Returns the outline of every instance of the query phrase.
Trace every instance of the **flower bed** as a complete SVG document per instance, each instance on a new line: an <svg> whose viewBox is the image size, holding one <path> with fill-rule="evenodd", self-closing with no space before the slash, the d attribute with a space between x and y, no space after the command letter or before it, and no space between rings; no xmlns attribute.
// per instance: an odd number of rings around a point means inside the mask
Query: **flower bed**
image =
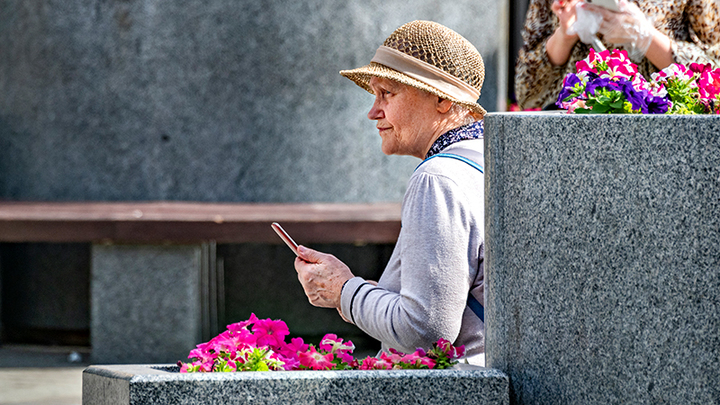
<svg viewBox="0 0 720 405"><path fill-rule="evenodd" d="M440 339L429 351L419 348L413 353L407 354L391 349L391 353L382 353L379 358L369 357L362 360L355 360L352 355L355 345L350 341L346 342L334 334L325 335L318 346L307 344L300 337L292 338L289 343L285 341L289 333L289 329L283 320L259 319L253 313L248 320L228 325L227 330L208 342L200 344L190 352L188 358L193 361L187 363L177 362L181 373L289 370L344 370L357 369L361 370L402 369L441 369L448 368L457 363L457 359L464 355L464 347L454 347L448 340Z"/></svg>
<svg viewBox="0 0 720 405"><path fill-rule="evenodd" d="M659 72L653 74L650 81L637 72L637 67L628 57L627 52L618 50L597 52L591 49L588 57L576 63L577 73L566 75L556 105L573 113L631 113L654 114L720 114L720 69L712 69L710 64L703 65L694 63L689 66L673 64Z"/></svg>

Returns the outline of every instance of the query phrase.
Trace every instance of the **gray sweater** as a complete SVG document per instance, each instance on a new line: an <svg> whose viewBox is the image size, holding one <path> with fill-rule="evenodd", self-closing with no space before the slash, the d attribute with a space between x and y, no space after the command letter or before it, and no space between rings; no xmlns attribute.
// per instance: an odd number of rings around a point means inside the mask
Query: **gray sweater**
<svg viewBox="0 0 720 405"><path fill-rule="evenodd" d="M341 307L343 314L369 335L381 341L383 350L393 348L408 353L419 347L428 348L441 337L457 345L465 345L467 357L484 352L484 325L466 304L469 290L483 304L484 174L466 163L452 158L436 157L422 164L410 178L402 206L402 228L394 251L376 287L359 277L349 280L343 288ZM458 154L470 158L482 166L483 139L461 141L446 148L441 152Z"/></svg>

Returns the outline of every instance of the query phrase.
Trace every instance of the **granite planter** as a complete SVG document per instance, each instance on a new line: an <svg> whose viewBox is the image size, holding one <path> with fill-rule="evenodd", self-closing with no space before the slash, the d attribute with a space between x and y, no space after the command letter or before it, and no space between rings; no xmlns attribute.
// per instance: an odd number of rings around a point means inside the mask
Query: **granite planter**
<svg viewBox="0 0 720 405"><path fill-rule="evenodd" d="M491 113L485 121L486 135L486 358L488 366L508 373L512 404L568 403L720 403L720 237L720 118L712 116L621 116Z"/></svg>
<svg viewBox="0 0 720 405"><path fill-rule="evenodd" d="M508 377L500 371L472 366L449 370L338 371L307 371L180 374L176 366L160 365L114 365L110 366L91 366L83 372L83 405L108 404L246 404L390 404L394 403L431 404L508 404Z"/></svg>

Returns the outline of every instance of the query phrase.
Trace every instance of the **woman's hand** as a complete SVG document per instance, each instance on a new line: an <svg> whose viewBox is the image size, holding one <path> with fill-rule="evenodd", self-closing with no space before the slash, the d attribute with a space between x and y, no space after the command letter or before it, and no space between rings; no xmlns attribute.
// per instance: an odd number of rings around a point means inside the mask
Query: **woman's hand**
<svg viewBox="0 0 720 405"><path fill-rule="evenodd" d="M579 39L578 35L574 33L567 34L569 30L577 19L575 6L581 0L555 0L551 7L552 11L559 19L559 26L548 40L546 44L546 51L551 63L556 66L564 65L569 59L572 49Z"/></svg>
<svg viewBox="0 0 720 405"><path fill-rule="evenodd" d="M310 303L315 306L329 308L337 308L340 312L341 302L341 296L342 288L345 282L354 276L348 267L334 256L329 254L325 254L303 246L299 246L298 251L299 256L295 260L294 265L298 274L298 278Z"/></svg>

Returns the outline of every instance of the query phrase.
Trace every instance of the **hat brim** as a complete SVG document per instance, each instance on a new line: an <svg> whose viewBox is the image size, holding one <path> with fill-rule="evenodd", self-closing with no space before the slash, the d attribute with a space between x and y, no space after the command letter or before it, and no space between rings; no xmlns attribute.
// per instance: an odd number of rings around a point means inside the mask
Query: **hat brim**
<svg viewBox="0 0 720 405"><path fill-rule="evenodd" d="M487 112L479 103L469 103L466 101L461 101L431 86L391 68L375 62L362 67L350 70L341 70L340 74L356 83L356 84L370 93L374 94L369 85L371 77L378 77L393 80L406 85L411 86L449 100L455 103L465 107L478 114L483 118Z"/></svg>

